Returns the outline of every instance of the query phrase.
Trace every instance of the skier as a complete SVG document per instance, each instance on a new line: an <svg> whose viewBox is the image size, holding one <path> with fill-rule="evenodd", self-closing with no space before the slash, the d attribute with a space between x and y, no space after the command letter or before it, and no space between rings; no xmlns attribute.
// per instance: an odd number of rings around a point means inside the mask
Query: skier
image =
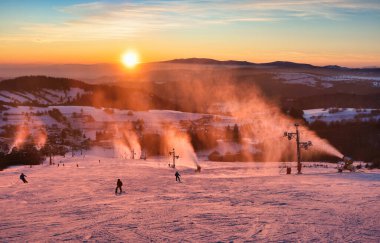
<svg viewBox="0 0 380 243"><path fill-rule="evenodd" d="M180 175L178 171L177 170L175 174L176 178L176 181L181 182L180 177Z"/></svg>
<svg viewBox="0 0 380 243"><path fill-rule="evenodd" d="M117 186L115 190L115 194L117 194L118 189L120 189L120 195L122 192L122 186L123 184L121 180L119 178L117 181Z"/></svg>
<svg viewBox="0 0 380 243"><path fill-rule="evenodd" d="M24 178L27 176L22 173L20 176L20 178L23 182L24 183L28 183L28 181Z"/></svg>

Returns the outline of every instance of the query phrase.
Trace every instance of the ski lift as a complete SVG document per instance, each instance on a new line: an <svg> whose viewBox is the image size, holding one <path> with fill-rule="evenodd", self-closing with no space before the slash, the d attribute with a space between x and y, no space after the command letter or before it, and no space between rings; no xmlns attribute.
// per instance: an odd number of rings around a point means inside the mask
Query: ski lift
<svg viewBox="0 0 380 243"><path fill-rule="evenodd" d="M168 167L175 168L175 160L178 159L179 159L179 155L177 155L175 154L175 150L174 147L172 152L169 152L169 155L172 156L173 160L173 164L168 163L170 164L167 164L170 166Z"/></svg>

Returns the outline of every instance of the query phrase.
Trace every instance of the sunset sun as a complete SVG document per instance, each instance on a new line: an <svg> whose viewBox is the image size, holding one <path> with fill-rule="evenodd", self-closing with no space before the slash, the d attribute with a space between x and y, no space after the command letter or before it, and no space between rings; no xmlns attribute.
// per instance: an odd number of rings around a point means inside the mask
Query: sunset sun
<svg viewBox="0 0 380 243"><path fill-rule="evenodd" d="M121 60L124 66L126 66L128 68L132 68L136 66L139 62L138 54L135 52L130 51L123 54Z"/></svg>

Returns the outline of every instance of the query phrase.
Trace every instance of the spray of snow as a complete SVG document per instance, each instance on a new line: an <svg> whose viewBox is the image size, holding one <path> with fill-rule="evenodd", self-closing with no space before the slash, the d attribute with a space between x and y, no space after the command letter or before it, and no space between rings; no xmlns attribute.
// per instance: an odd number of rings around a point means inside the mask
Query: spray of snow
<svg viewBox="0 0 380 243"><path fill-rule="evenodd" d="M131 155L131 151L129 147L127 145L123 139L115 139L113 140L114 152L115 152L114 156L120 158L129 159Z"/></svg>
<svg viewBox="0 0 380 243"><path fill-rule="evenodd" d="M17 127L16 132L13 143L12 144L8 153L11 153L14 148L20 148L25 142L30 132L28 127L24 125L20 125L18 126Z"/></svg>
<svg viewBox="0 0 380 243"><path fill-rule="evenodd" d="M200 168L200 166L196 153L194 151L193 147L190 142L189 136L186 133L180 132L173 128L168 128L170 129L166 129L164 138L165 142L166 150L170 151L174 148L177 156L178 154L179 156L178 165L198 169L196 168Z"/></svg>
<svg viewBox="0 0 380 243"><path fill-rule="evenodd" d="M34 144L35 148L38 150L42 149L45 145L47 141L47 135L46 126L40 118L28 115L24 115L21 123L16 126L16 131L15 131L13 143L10 145L10 149L8 153L11 153L14 148L20 148L26 143L30 144Z"/></svg>
<svg viewBox="0 0 380 243"><path fill-rule="evenodd" d="M45 146L47 139L47 134L46 130L44 126L42 126L34 132L32 136L33 136L33 140L36 148L39 150Z"/></svg>
<svg viewBox="0 0 380 243"><path fill-rule="evenodd" d="M138 137L136 133L133 129L127 129L123 131L123 133L124 137L127 142L128 145L131 152L132 153L134 153L134 155L130 154L135 158L140 158L141 156L141 145L140 145Z"/></svg>
<svg viewBox="0 0 380 243"><path fill-rule="evenodd" d="M311 153L315 152L328 154L329 155L334 156L338 158L342 158L344 155L340 152L325 139L321 138L312 131L309 130L305 128L301 128L300 130L302 136L306 138L304 139L312 140L313 146Z"/></svg>
<svg viewBox="0 0 380 243"><path fill-rule="evenodd" d="M283 137L284 131L295 131L294 123L300 123L302 128L301 141L312 141L314 145L310 149L305 155L310 154L329 154L334 156L341 157L341 153L327 141L321 138L311 131L302 126L303 121L297 121L282 112L279 105L272 101L268 100L266 96L261 93L260 89L253 86L251 82L247 86L243 82L239 82L241 78L241 74L239 70L229 70L211 69L206 72L202 72L201 79L198 75L182 77L180 72L172 72L172 76L177 75L176 80L185 80L188 82L181 82L176 89L180 91L183 101L183 108L202 111L207 107L211 108L206 112L212 113L216 112L207 104L220 104L223 109L222 113L230 115L236 118L236 122L240 125L240 131L245 137L254 141L258 141L258 144L252 143L244 148L247 152L246 156L250 157L250 160L257 161L290 161L296 158L295 140L288 141ZM258 156L251 152L250 146L256 146L257 150L262 151ZM229 149L225 147L225 150L234 150L234 148ZM202 82L206 80L209 82Z"/></svg>
<svg viewBox="0 0 380 243"><path fill-rule="evenodd" d="M247 124L246 128L247 128L249 134L259 141L261 148L262 155L261 159L265 161L272 161L293 160L296 158L295 139L290 141L283 137L284 131L295 132L294 124L298 123L302 124L302 121L296 121L292 118L283 114L276 104L271 103L258 93L251 93L251 94L247 96L250 99L243 102L237 102L230 109L233 115L239 119L243 124ZM306 155L321 154L327 154L341 158L343 155L326 140L321 138L312 131L301 125L300 128L300 138L301 142L312 141L313 145L307 152L301 152Z"/></svg>
<svg viewBox="0 0 380 243"><path fill-rule="evenodd" d="M127 124L122 126L114 125L112 128L115 134L113 141L115 156L118 157L127 159L134 158L140 158L141 156L141 147L138 136L131 124Z"/></svg>

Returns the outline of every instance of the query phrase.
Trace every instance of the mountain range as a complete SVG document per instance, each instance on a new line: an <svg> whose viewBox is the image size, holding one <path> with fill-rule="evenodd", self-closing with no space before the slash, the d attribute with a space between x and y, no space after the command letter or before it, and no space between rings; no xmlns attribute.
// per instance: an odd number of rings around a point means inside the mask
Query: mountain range
<svg viewBox="0 0 380 243"><path fill-rule="evenodd" d="M22 76L35 75L40 75L71 78L83 80L87 82L94 83L111 82L122 79L129 75L125 68L119 64L98 63L100 64L0 64L0 80ZM245 61L228 60L224 61L206 58L187 58L185 59L176 59L167 61L144 63L140 64L141 68L144 72L151 72L159 70L172 69L178 69L183 68L183 65L212 66L225 66L234 68L281 69L300 69L325 71L352 72L370 73L380 75L380 68L375 67L369 68L348 68L335 65L321 66L316 66L309 64L289 62L287 61L278 61L266 63L256 63ZM172 64L178 64L175 66Z"/></svg>

